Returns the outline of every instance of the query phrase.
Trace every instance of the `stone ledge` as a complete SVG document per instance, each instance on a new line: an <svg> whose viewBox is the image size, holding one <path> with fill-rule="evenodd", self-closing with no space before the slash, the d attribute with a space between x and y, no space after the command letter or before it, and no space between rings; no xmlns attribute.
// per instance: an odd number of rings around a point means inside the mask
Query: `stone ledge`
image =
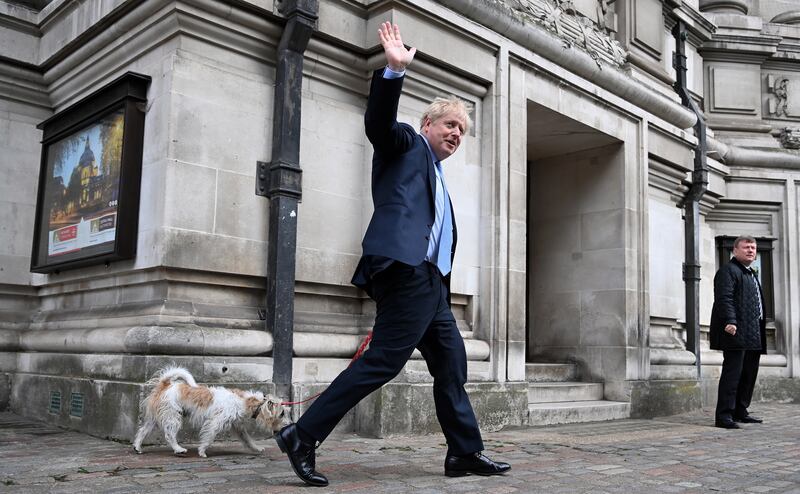
<svg viewBox="0 0 800 494"><path fill-rule="evenodd" d="M150 379L156 372L165 367L178 365L186 368L199 383L226 384L236 382L267 382L272 380L272 357L204 356L169 355L165 356L110 354L79 354L27 352L19 353L0 353L0 372L4 372L68 378L143 383Z"/></svg>
<svg viewBox="0 0 800 494"><path fill-rule="evenodd" d="M69 429L75 430L99 437L128 441L132 440L140 423L139 404L150 390L144 383L138 383L28 374L16 374L12 376L5 374L11 377L10 386L9 409L17 414ZM242 389L253 389L267 393L275 393L273 383L257 382L236 382L228 385ZM53 393L60 394L60 406L53 408ZM3 400L3 381L0 373L0 406ZM80 395L78 401L79 407L73 407L73 395ZM158 442L162 440L158 434L154 433L149 440Z"/></svg>
<svg viewBox="0 0 800 494"><path fill-rule="evenodd" d="M393 435L410 435L436 433L441 431L436 415L431 384L389 383L370 395L357 405L355 419L355 432L364 436L381 438ZM527 423L528 402L527 397L527 383L467 383L466 388L481 429L485 431L495 431L507 426L519 426Z"/></svg>
<svg viewBox="0 0 800 494"><path fill-rule="evenodd" d="M631 405L630 418L651 418L661 416L672 415L697 409L702 406L702 392L700 384L696 379L676 379L672 380L631 381Z"/></svg>
<svg viewBox="0 0 800 494"><path fill-rule="evenodd" d="M753 401L769 401L783 403L800 403L800 379L795 378L777 377L760 377L757 382L754 392Z"/></svg>

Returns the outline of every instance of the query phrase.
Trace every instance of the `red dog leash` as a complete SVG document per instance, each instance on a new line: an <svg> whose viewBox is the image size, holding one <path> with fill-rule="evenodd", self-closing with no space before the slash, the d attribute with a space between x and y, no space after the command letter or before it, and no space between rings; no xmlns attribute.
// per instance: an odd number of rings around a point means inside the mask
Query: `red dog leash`
<svg viewBox="0 0 800 494"><path fill-rule="evenodd" d="M363 354L366 348L370 342L372 338L372 331L370 331L359 347L349 363L348 367L352 366L354 362L360 358ZM289 401L281 402L281 405L296 405L305 403L310 401L316 398L322 394L322 391L304 400L291 402Z"/></svg>

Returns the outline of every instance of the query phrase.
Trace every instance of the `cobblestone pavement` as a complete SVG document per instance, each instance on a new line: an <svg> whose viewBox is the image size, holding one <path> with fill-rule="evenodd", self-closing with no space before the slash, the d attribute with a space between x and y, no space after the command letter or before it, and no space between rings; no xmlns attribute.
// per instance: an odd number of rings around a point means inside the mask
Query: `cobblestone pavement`
<svg viewBox="0 0 800 494"><path fill-rule="evenodd" d="M206 459L197 457L195 449L185 458L174 457L165 446L148 446L143 455L135 455L129 445L100 439L27 420L10 413L0 413L0 492L120 492L300 492L437 493L441 492L478 493L544 492L549 493L688 493L711 492L742 493L800 493L800 405L778 404L756 404L752 412L765 418L765 424L745 424L741 430L725 430L712 427L712 409L652 420L625 420L597 423L524 428L484 434L488 455L512 463L512 472L502 477L445 478L443 472L444 441L441 435L383 439L367 439L349 435L333 435L318 451L318 468L328 475L332 485L323 489L302 486L273 440L261 439L266 448L264 455L249 454L236 442L215 443Z"/></svg>

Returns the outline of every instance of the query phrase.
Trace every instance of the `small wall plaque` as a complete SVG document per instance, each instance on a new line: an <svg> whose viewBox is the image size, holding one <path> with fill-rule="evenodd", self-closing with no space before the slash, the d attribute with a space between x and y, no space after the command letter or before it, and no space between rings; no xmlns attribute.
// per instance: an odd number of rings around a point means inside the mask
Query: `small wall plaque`
<svg viewBox="0 0 800 494"><path fill-rule="evenodd" d="M139 195L144 125L144 104L150 77L138 74L128 73L37 126L44 131L31 265L32 272L47 273L92 264L102 263L134 257L138 224Z"/></svg>

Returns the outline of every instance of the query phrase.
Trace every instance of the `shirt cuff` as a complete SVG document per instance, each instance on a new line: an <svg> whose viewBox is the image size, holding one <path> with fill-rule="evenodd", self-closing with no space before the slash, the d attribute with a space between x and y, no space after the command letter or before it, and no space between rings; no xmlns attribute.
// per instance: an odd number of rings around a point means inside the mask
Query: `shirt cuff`
<svg viewBox="0 0 800 494"><path fill-rule="evenodd" d="M383 74L383 78L386 79L394 79L403 77L405 73L405 70L399 71L395 71L391 69L387 66L384 70Z"/></svg>

